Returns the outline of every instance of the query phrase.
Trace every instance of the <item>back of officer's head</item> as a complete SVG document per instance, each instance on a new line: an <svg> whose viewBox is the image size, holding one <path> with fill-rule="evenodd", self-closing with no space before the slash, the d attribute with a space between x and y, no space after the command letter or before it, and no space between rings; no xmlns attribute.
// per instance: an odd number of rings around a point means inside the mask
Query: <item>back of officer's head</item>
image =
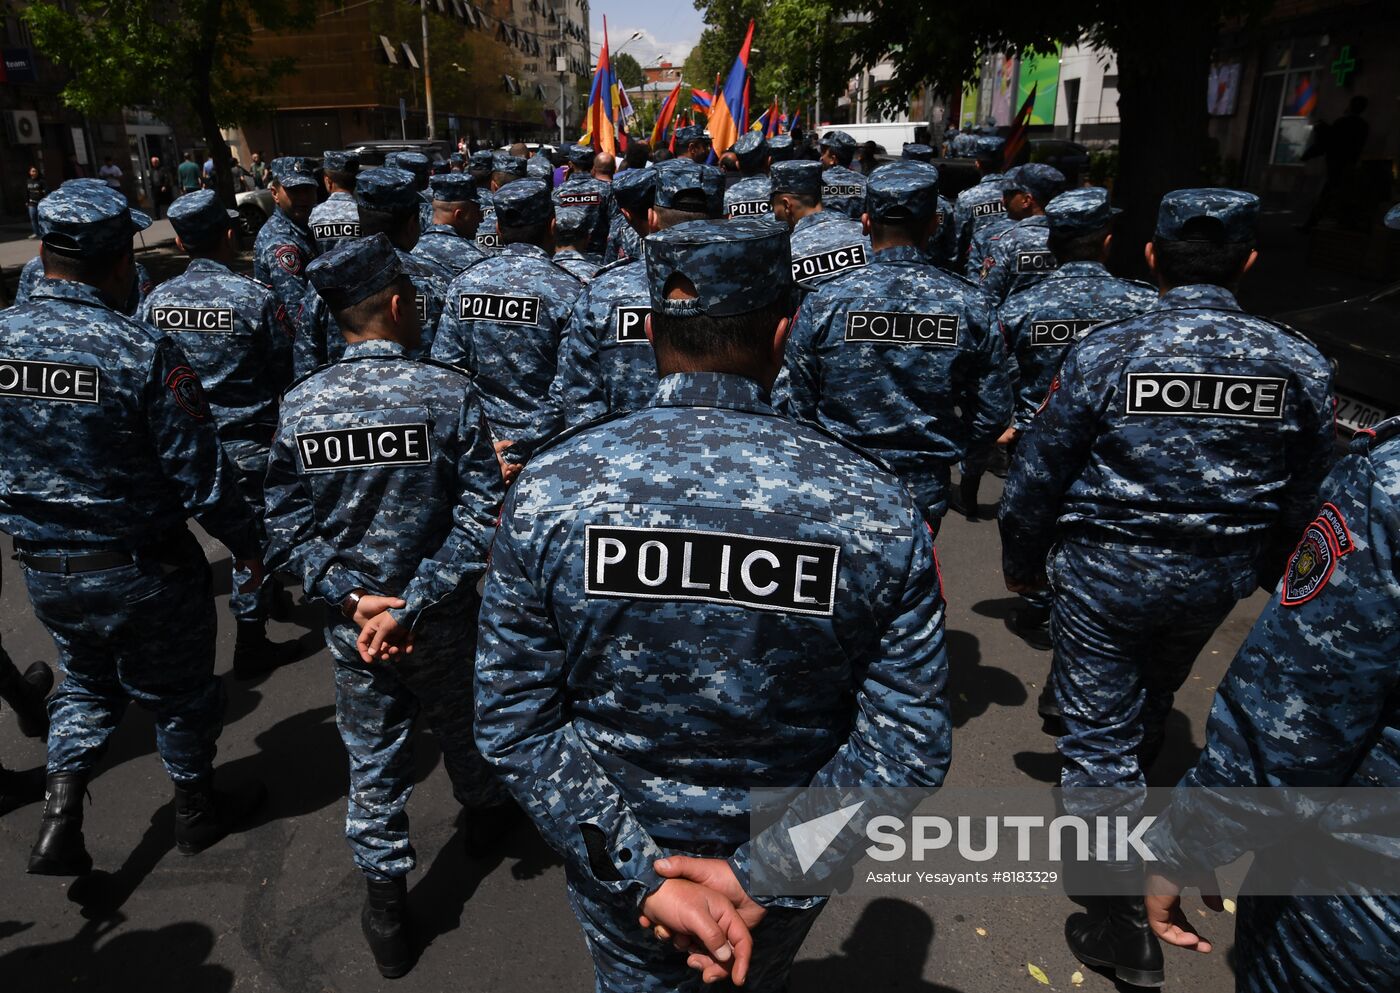
<svg viewBox="0 0 1400 993"><path fill-rule="evenodd" d="M359 169L359 156L349 151L328 150L323 152L322 167L324 178L339 191L354 192Z"/></svg>
<svg viewBox="0 0 1400 993"><path fill-rule="evenodd" d="M503 244L516 243L534 245L550 251L553 247L553 205L548 184L542 180L527 178L512 183L498 191L493 197L498 232Z"/></svg>
<svg viewBox="0 0 1400 993"><path fill-rule="evenodd" d="M857 147L855 139L843 131L831 131L822 137L819 147L822 154L829 157L834 164L849 168L852 163Z"/></svg>
<svg viewBox="0 0 1400 993"><path fill-rule="evenodd" d="M1110 231L1113 220L1121 211L1111 205L1108 191L1101 187L1081 187L1059 194L1044 207L1048 233L1047 247L1060 264L1084 261L1106 261Z"/></svg>
<svg viewBox="0 0 1400 993"><path fill-rule="evenodd" d="M214 258L227 263L236 254L233 233L238 214L226 209L213 190L199 190L181 197L170 206L167 215L181 248L194 258Z"/></svg>
<svg viewBox="0 0 1400 993"><path fill-rule="evenodd" d="M151 219L142 212L130 209L125 197L102 181L94 179L76 179L64 183L41 201L37 213L45 275L50 278L81 282L95 287L104 299L116 306L125 301L134 274L133 235L151 225Z"/></svg>
<svg viewBox="0 0 1400 993"><path fill-rule="evenodd" d="M716 219L721 216L723 205L723 175L713 166L697 163L689 159L676 159L652 168L657 173L650 217L653 229L659 231L692 221Z"/></svg>
<svg viewBox="0 0 1400 993"><path fill-rule="evenodd" d="M1234 289L1256 258L1255 235L1259 205L1258 196L1240 191L1217 188L1175 190L1164 197L1160 207L1156 231L1148 253L1149 264L1163 289L1204 284Z"/></svg>
<svg viewBox="0 0 1400 993"><path fill-rule="evenodd" d="M333 314L344 336L350 341L375 338L398 341L407 348L416 347L422 337L418 322L414 286L405 273L397 251L389 239L381 232L370 236L344 240L309 264L306 271L308 280Z"/></svg>
<svg viewBox="0 0 1400 993"><path fill-rule="evenodd" d="M362 238L382 233L398 248L407 251L413 248L421 234L419 208L422 201L417 191L415 177L406 170L392 167L381 167L362 171L357 178L355 193Z"/></svg>
<svg viewBox="0 0 1400 993"><path fill-rule="evenodd" d="M867 183L864 213L873 248L897 245L922 245L937 227L939 174L937 167L928 163L910 159L892 162L877 169L870 175Z"/></svg>
<svg viewBox="0 0 1400 993"><path fill-rule="evenodd" d="M756 219L690 221L647 237L645 255L652 311L648 324L660 374L688 371L722 372L748 376L768 388L780 369L792 301L789 234L784 228Z"/></svg>

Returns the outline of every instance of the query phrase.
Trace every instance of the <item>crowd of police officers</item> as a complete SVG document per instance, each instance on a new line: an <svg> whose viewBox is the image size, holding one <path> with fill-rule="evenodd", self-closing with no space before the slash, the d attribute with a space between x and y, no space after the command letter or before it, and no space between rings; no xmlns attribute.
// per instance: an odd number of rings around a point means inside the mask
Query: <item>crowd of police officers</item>
<svg viewBox="0 0 1400 993"><path fill-rule="evenodd" d="M382 975L403 976L417 954L406 910L413 733L420 716L439 740L472 854L484 854L526 815L564 860L571 902L595 960L599 991L673 990L716 981L778 991L824 899L750 892L759 841L749 839L750 787L938 787L952 761L942 589L933 544L948 508L978 518L978 481L994 458L1009 464L999 515L1006 585L1025 599L1015 630L1055 654L1040 712L1058 741L1065 787L1141 788L1193 659L1238 600L1261 586L1274 596L1219 689L1193 786L1400 785L1399 419L1362 434L1334 468L1331 373L1320 353L1288 328L1242 312L1233 292L1255 261L1256 196L1228 189L1182 189L1165 196L1145 258L1153 284L1119 278L1105 268L1116 212L1104 188L1070 187L1056 168L1034 162L1001 173L1002 138L959 134L951 151L977 161L981 181L949 201L927 145L862 174L850 135L741 137L722 172L702 128L688 127L656 162L567 145L557 163L519 148L432 161L404 151L371 168L344 150L270 164L277 211L256 236L253 279L237 273L237 219L207 190L180 197L168 212L187 271L154 287L133 258L132 236L151 222L101 181L69 180L40 203L41 251L0 323L0 528L12 535L34 612L55 640L63 679L0 659L0 691L28 735L48 738L47 770L0 772L5 810L44 798L28 872L69 877L90 872L83 797L129 699L154 711L159 754L173 782L178 851L195 855L247 822L265 788L215 786L213 760L224 709L210 568L186 521L192 516L232 553L236 679L293 662L296 646L269 642L264 624L287 609L286 578L324 607L338 722L351 767L345 835L367 886L362 929ZM1242 991L1400 989L1400 904L1386 896L1241 899L1235 980ZM1163 831L1150 894L1139 863L1112 864L1121 884L1065 924L1074 955L1132 985L1163 985L1162 941L1208 952L1181 909L1179 887L1267 840L1183 817Z"/></svg>

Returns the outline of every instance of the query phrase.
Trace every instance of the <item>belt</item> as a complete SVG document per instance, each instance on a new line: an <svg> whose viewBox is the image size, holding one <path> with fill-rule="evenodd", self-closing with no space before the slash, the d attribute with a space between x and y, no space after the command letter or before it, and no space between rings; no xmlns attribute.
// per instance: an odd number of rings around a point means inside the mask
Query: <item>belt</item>
<svg viewBox="0 0 1400 993"><path fill-rule="evenodd" d="M134 560L130 553L119 551L107 551L88 553L35 555L18 549L14 557L27 568L37 572L68 575L111 569L131 564Z"/></svg>

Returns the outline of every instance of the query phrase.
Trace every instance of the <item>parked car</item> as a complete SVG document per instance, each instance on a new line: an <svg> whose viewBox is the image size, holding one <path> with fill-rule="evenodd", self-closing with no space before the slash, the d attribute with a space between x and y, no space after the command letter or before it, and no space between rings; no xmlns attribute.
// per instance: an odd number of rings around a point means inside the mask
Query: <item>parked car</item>
<svg viewBox="0 0 1400 993"><path fill-rule="evenodd" d="M1332 363L1337 404L1336 419L1339 434L1346 440L1355 431L1371 427L1400 411L1400 298L1400 282L1377 291L1338 302L1277 315L1278 319L1307 336Z"/></svg>
<svg viewBox="0 0 1400 993"><path fill-rule="evenodd" d="M244 235L247 239L255 238L262 225L271 217L275 209L275 203L273 195L269 189L256 189L250 191L240 192L235 195L236 209L239 213Z"/></svg>
<svg viewBox="0 0 1400 993"><path fill-rule="evenodd" d="M445 159L456 149L451 142L444 140L410 139L366 140L352 145L347 150L357 154L362 168L382 165L386 156L392 152L411 151L423 153L430 162Z"/></svg>

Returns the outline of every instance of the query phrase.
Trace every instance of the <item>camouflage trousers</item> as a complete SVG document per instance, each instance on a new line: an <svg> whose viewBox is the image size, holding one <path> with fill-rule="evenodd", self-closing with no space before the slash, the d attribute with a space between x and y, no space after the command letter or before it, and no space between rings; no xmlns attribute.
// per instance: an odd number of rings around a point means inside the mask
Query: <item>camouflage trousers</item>
<svg viewBox="0 0 1400 993"><path fill-rule="evenodd" d="M225 696L221 680L214 674L216 621L210 568L195 537L186 531L157 555L140 555L134 563L116 568L67 575L24 569L26 583L36 616L54 638L64 679L49 699L48 773L87 772L98 763L130 699L154 712L157 749L169 775L178 784L196 780L210 773L224 714ZM55 550L33 548L35 554L56 554Z"/></svg>
<svg viewBox="0 0 1400 993"><path fill-rule="evenodd" d="M264 484L267 468L269 447L253 442L230 442L223 447L236 471L236 485L240 494L253 510L261 529L264 513ZM232 582L229 604L230 611L238 622L265 623L269 616L275 584L270 576L255 590L249 593L240 593L238 589L252 577L248 571L239 569L235 563L232 572Z"/></svg>
<svg viewBox="0 0 1400 993"><path fill-rule="evenodd" d="M508 794L476 747L473 733L476 596L446 602L423 615L415 631L415 651L390 663L364 664L355 648L357 628L334 612L324 632L335 666L337 725L349 756L350 775L346 835L356 864L370 877L389 878L407 875L417 862L410 839L407 806L414 784L414 734L420 711L439 744L455 798L469 811L508 802Z"/></svg>
<svg viewBox="0 0 1400 993"><path fill-rule="evenodd" d="M1245 895L1239 901L1235 941L1237 990L1243 993L1389 993L1400 988L1400 898L1392 896L1254 897Z"/></svg>
<svg viewBox="0 0 1400 993"><path fill-rule="evenodd" d="M657 940L652 933L639 927L637 906L629 900L622 900L571 869L568 874L568 897L584 934L595 965L595 988L598 993L697 993L702 990L733 993L741 988L746 993L784 993L795 957L825 903L809 909L771 908L753 931L754 952L746 984L740 988L726 982L704 986L699 973L686 966L686 955Z"/></svg>

